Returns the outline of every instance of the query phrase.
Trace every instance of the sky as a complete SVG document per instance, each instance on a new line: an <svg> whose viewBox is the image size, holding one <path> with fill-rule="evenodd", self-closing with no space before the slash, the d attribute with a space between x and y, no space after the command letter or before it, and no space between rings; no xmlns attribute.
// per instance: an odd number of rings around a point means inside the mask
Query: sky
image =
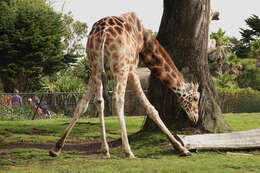
<svg viewBox="0 0 260 173"><path fill-rule="evenodd" d="M85 0L56 0L54 6L57 11L63 11L65 12L72 11L74 18L83 22L86 22L90 30L93 24L100 19L106 16L118 16L126 12L134 11L142 21L143 25L147 28L153 30L151 31L157 32L159 28L161 18L163 9L163 0L107 0L93 0L89 1ZM260 17L260 0L211 0L211 8L215 11L220 11L220 21L213 21L210 25L210 32L216 32L220 28L225 31L227 36L232 36L240 38L239 28L246 28L246 24L244 20L254 14Z"/></svg>

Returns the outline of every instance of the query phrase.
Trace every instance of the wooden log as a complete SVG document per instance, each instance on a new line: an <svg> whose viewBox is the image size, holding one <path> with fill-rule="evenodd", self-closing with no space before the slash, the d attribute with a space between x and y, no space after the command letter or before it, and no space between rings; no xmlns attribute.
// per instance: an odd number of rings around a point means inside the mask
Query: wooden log
<svg viewBox="0 0 260 173"><path fill-rule="evenodd" d="M247 131L234 132L230 133L214 134L210 134L190 135L186 136L182 135L178 135L178 136L183 144L187 149L194 150L241 150L256 149L260 148L260 128L255 129Z"/></svg>

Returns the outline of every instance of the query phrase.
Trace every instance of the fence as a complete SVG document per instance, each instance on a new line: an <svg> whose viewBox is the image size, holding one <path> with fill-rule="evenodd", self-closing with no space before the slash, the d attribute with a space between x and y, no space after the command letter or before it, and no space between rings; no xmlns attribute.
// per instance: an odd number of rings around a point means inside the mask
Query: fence
<svg viewBox="0 0 260 173"><path fill-rule="evenodd" d="M8 116L18 118L17 116L22 115L28 119L33 119L38 116L41 116L39 110L40 110L42 106L46 104L51 113L60 114L67 116L71 116L79 99L81 99L83 93L70 92L66 92L46 93L42 92L40 93L19 93L19 94L22 98L22 107L12 105L11 100L11 99L14 94L15 93L0 93L0 115L4 113ZM92 114L88 111L85 115L87 114L91 115ZM93 107L91 102L90 107L91 108ZM34 103L38 101L38 105ZM91 109L87 109L90 110L91 112ZM20 114L18 115L15 114Z"/></svg>
<svg viewBox="0 0 260 173"><path fill-rule="evenodd" d="M39 118L37 111L43 106L41 105L47 104L49 109L52 114L57 114L67 116L72 116L75 108L78 102L82 97L84 93L74 92L57 92L53 93L41 92L39 93L18 93L22 98L23 103L22 107L12 108L11 98L15 93L0 93L0 119L3 118L1 115L5 114L11 118L8 119L20 119L23 117L30 119ZM125 111L126 115L144 115L145 112L136 99L135 100L134 94L131 90L127 90L125 98ZM87 111L81 116L88 116L93 117L97 116L95 105L93 103L93 97L90 102ZM109 92L109 98L110 104L106 104L105 109L105 115L112 115L111 106L111 100L112 92ZM37 97L39 103L38 110L36 106L32 106L29 100L31 99L35 102L35 97Z"/></svg>

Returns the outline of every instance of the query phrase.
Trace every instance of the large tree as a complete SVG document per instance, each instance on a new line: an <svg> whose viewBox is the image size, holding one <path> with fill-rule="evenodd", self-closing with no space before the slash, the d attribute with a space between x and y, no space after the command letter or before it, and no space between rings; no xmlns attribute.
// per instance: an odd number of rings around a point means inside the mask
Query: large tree
<svg viewBox="0 0 260 173"><path fill-rule="evenodd" d="M58 13L49 5L43 0L24 0L18 1L12 0L14 1L0 1L0 77L4 86L5 92L12 92L14 88L18 88L19 90L24 91L32 88L33 85L38 85L39 79L44 76L53 74L60 70L65 68L76 61L79 56L79 52L73 53L70 45L66 38L71 37L70 30L64 26L70 26L71 22L67 20L71 17L68 15L64 17L59 13ZM85 23L82 27L79 23L75 24L76 29L81 29L80 26L87 30Z"/></svg>
<svg viewBox="0 0 260 173"><path fill-rule="evenodd" d="M255 40L258 37L260 37L260 19L257 15L253 15L245 19L246 25L247 23L248 28L244 29L243 28L239 29L242 31L240 31L242 38L243 42L246 43L250 43L250 42Z"/></svg>
<svg viewBox="0 0 260 173"><path fill-rule="evenodd" d="M253 15L249 17L245 19L245 20L247 27L248 28L240 28L240 32L242 39L238 40L234 38L232 39L231 40L232 45L231 46L232 51L235 51L238 57L243 58L247 58L249 57L251 44L252 42L260 37L260 19L258 16L254 15Z"/></svg>
<svg viewBox="0 0 260 173"><path fill-rule="evenodd" d="M199 89L201 96L199 104L199 121L195 128L206 131L215 132L225 131L228 127L221 114L221 111L217 101L218 95L209 72L207 54L208 34L210 7L210 0L164 0L164 7L163 14L157 38L158 40L167 51L172 58L178 68L182 73L187 81L191 81L195 83L198 82L200 86ZM174 94L163 85L160 82L155 76L151 75L148 96L152 104L156 107L160 114L160 116L167 126L172 129L179 129L194 127L189 122L186 114L180 107L178 103L177 98ZM153 130L158 127L149 119L147 119L144 125L144 130Z"/></svg>

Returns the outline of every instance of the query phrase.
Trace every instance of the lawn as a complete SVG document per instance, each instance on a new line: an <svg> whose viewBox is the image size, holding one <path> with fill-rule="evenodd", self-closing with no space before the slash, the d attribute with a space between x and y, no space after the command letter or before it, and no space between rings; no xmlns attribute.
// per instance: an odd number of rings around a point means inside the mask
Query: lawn
<svg viewBox="0 0 260 173"><path fill-rule="evenodd" d="M100 135L99 130L99 122L97 118L80 119L69 136L63 152L59 157L55 158L49 157L48 151L55 143L59 138L71 119L61 118L49 120L19 121L0 121L0 172L20 172L64 173L107 172L148 172L201 173L206 172L215 173L241 173L260 172L260 151L244 151L222 152L218 151L193 153L192 157L179 157L177 152L173 150L165 136L160 133L148 133L136 134L142 126L145 117L126 117L128 133L130 137L131 147L138 159L126 159L123 154L119 145L116 145L111 148L111 159L103 159L98 148L99 139ZM225 118L234 131L246 130L260 128L260 113L245 113L243 114L225 114ZM110 141L120 138L119 124L116 117L107 117L106 121L107 135ZM94 152L90 146L97 148Z"/></svg>

